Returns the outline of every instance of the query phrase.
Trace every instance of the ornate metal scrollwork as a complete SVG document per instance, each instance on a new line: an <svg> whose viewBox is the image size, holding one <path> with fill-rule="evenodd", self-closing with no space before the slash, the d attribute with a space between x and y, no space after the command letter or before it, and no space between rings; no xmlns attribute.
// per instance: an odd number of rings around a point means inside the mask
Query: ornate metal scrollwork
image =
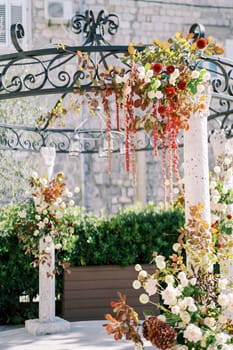
<svg viewBox="0 0 233 350"><path fill-rule="evenodd" d="M102 9L96 19L92 10L86 11L84 15L76 13L72 20L72 30L77 34L83 33L87 38L82 46L62 47L29 51L23 51L19 43L19 39L23 38L24 32L22 25L16 24L11 29L12 39L15 49L19 52L0 56L0 100L24 96L30 96L48 94L61 94L65 95L71 92L90 91L104 88L101 76L108 66L124 65L120 59L128 50L128 46L110 46L104 38L106 27L109 34L113 35L117 32L119 24L118 17L114 14L105 15ZM233 137L233 62L224 58L212 57L202 57L200 64L210 72L213 93L210 107L209 126L210 132L216 125L225 130L228 137ZM74 130L49 130L47 123L43 130L27 129L28 134L30 132L34 135L32 139L28 139L19 127L6 126L5 131L0 125L0 140L1 148L21 148L37 152L41 145L54 145L58 152L68 152ZM86 132L80 136L82 145L81 151L90 152L97 152L100 147L95 137L89 138ZM193 24L189 32L194 34L194 40L205 35L205 27L199 24ZM137 142L135 146L137 150L152 149L149 137L143 136ZM88 65L85 69L77 68L77 51L88 56ZM61 144L58 140L59 134L61 138ZM145 47L138 47L140 51ZM119 147L113 150L119 151Z"/></svg>
<svg viewBox="0 0 233 350"><path fill-rule="evenodd" d="M72 29L74 33L78 34L83 33L87 38L83 45L94 45L95 43L99 44L101 43L109 44L104 38L104 26L108 24L108 33L114 36L118 29L119 25L119 21L118 17L114 14L105 15L103 10L100 11L96 20L92 10L87 10L84 15L77 13L75 15L72 19Z"/></svg>

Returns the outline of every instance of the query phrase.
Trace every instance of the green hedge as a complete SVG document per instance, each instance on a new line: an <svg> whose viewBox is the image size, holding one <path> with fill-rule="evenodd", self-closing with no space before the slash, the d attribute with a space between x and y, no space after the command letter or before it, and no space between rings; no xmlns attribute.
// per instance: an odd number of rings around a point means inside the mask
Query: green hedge
<svg viewBox="0 0 233 350"><path fill-rule="evenodd" d="M31 300L38 294L38 271L31 266L32 258L24 254L22 244L20 244L14 227L15 218L18 211L18 206L10 206L0 210L0 323L21 323L24 319L38 316L37 315L37 310L32 303L27 304L21 304L18 297L24 294L28 294Z"/></svg>
<svg viewBox="0 0 233 350"><path fill-rule="evenodd" d="M178 234L176 230L184 225L184 216L183 212L177 209L171 209L166 211L160 210L155 206L149 204L145 209L130 208L122 210L118 215L114 215L104 218L99 218L93 215L87 215L82 218L79 223L74 225L75 233L75 241L69 255L70 262L72 266L92 265L101 265L118 264L124 266L137 263L147 263L151 262L153 250L167 256L172 253L172 244L177 241Z"/></svg>
<svg viewBox="0 0 233 350"><path fill-rule="evenodd" d="M172 245L177 239L177 228L184 225L184 215L181 211L173 209L166 211L159 210L156 206L148 205L145 209L139 207L124 209L119 214L106 217L101 217L91 214L85 214L80 209L72 219L74 231L74 239L69 249L62 252L63 256L70 261L72 266L118 264L123 266L138 263L147 263L151 261L153 251L158 251L166 256L170 254ZM25 319L38 318L38 305L32 302L33 298L38 295L39 282L38 269L33 268L31 264L33 258L24 254L22 244L19 243L15 226L16 218L20 209L19 205L14 205L0 209L0 323L23 323ZM63 285L63 277L62 273L56 277L56 298L62 297ZM31 303L19 303L19 295L29 295Z"/></svg>

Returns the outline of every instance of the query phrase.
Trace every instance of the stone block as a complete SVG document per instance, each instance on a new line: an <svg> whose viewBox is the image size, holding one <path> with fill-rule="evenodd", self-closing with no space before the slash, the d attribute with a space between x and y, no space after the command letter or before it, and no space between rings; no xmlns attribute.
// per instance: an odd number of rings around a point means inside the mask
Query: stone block
<svg viewBox="0 0 233 350"><path fill-rule="evenodd" d="M49 334L61 333L69 331L71 326L69 322L61 318L57 317L55 317L53 321L49 322L42 322L41 323L39 319L26 320L25 325L26 330L31 334L35 336L39 336Z"/></svg>

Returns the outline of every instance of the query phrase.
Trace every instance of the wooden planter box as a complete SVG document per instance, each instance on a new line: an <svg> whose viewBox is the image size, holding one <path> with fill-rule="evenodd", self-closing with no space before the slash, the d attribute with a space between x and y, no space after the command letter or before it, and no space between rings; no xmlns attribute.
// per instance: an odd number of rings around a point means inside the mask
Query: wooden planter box
<svg viewBox="0 0 233 350"><path fill-rule="evenodd" d="M117 293L118 291L127 296L127 304L135 308L142 320L144 318L142 312L146 309L154 309L154 305L142 305L139 301L139 297L143 290L144 289L134 290L131 283L137 278L137 273L134 268L134 266L123 267L117 266L87 266L85 267L75 267L70 269L71 273L69 275L66 271L64 278L64 294L62 315L64 319L70 321L93 320L103 320L106 313L112 313L112 309L110 305L111 301L117 301L118 297ZM149 272L155 271L153 265L143 265L143 268Z"/></svg>

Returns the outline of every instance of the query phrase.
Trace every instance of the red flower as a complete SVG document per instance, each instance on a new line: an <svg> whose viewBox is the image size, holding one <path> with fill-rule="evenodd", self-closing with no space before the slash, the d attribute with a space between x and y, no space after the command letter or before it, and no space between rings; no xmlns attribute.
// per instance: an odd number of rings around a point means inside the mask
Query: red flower
<svg viewBox="0 0 233 350"><path fill-rule="evenodd" d="M179 81L177 87L178 85L178 89L182 90L186 90L186 82L182 80L183 81Z"/></svg>
<svg viewBox="0 0 233 350"><path fill-rule="evenodd" d="M227 219L232 219L232 215L230 214L228 214L227 217Z"/></svg>
<svg viewBox="0 0 233 350"><path fill-rule="evenodd" d="M68 227L72 227L73 225L73 223L72 222L68 222L67 226L68 224Z"/></svg>
<svg viewBox="0 0 233 350"><path fill-rule="evenodd" d="M162 105L159 105L158 109L158 113L162 115L166 112L166 107Z"/></svg>
<svg viewBox="0 0 233 350"><path fill-rule="evenodd" d="M174 95L175 93L175 88L173 86L169 86L165 88L165 91L168 97L170 97Z"/></svg>
<svg viewBox="0 0 233 350"><path fill-rule="evenodd" d="M172 65L168 65L166 68L166 72L169 74L171 74L175 71L175 67Z"/></svg>
<svg viewBox="0 0 233 350"><path fill-rule="evenodd" d="M196 41L196 45L198 49L203 49L207 46L208 42L209 41L205 38L200 38Z"/></svg>
<svg viewBox="0 0 233 350"><path fill-rule="evenodd" d="M152 69L153 69L155 75L160 73L162 71L162 67L163 68L161 63L154 63L156 64L152 65Z"/></svg>

